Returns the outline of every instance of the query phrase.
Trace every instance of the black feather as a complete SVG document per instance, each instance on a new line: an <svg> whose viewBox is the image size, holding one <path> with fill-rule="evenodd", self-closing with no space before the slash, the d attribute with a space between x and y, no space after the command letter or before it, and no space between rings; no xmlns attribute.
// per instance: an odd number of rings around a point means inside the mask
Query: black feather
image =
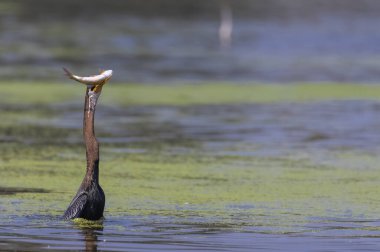
<svg viewBox="0 0 380 252"><path fill-rule="evenodd" d="M91 184L87 189L83 189L81 185L78 192L70 204L63 216L64 219L83 218L89 220L97 220L104 216L103 215L105 201L105 195L102 189L99 184L95 183L91 183Z"/></svg>

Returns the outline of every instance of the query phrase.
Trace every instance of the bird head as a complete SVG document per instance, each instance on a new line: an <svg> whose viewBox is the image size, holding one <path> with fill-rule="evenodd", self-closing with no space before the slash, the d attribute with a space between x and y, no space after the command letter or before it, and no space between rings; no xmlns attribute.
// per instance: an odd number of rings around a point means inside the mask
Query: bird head
<svg viewBox="0 0 380 252"><path fill-rule="evenodd" d="M97 93L101 92L103 85L110 79L111 79L113 72L112 70L104 70L106 71L101 71L100 75L104 76L104 80L103 78L100 82L93 85L92 84L91 90Z"/></svg>

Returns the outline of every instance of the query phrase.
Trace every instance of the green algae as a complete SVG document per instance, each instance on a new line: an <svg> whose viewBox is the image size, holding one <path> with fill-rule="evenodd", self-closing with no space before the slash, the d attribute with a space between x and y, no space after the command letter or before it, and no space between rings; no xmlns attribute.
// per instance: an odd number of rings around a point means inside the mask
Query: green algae
<svg viewBox="0 0 380 252"><path fill-rule="evenodd" d="M94 221L88 220L81 218L76 218L72 220L73 222L78 228L83 229L92 229L90 230L99 229L103 229L103 219Z"/></svg>
<svg viewBox="0 0 380 252"><path fill-rule="evenodd" d="M210 223L225 225L261 225L268 226L281 224L286 232L293 225L301 225L316 217L355 217L374 218L378 216L377 199L380 192L380 173L378 169L378 157L374 154L343 149L334 151L304 152L292 149L290 155L276 156L242 156L204 151L202 141L194 139L163 140L158 138L147 142L129 143L101 143L101 159L100 182L106 194L106 204L105 217L129 216L161 216L181 219L204 218ZM81 105L73 100L83 97L74 87L55 84L37 84L31 92L27 91L27 84L17 84L2 90L1 112L3 117L0 123L0 188L27 188L28 190L16 190L11 194L2 195L0 203L3 214L24 215L35 214L62 215L81 182L85 172L85 155L80 128L81 120L77 120L80 127L63 127L50 121L65 115L72 103L81 112ZM108 85L103 94L102 106L114 106L181 105L233 103L301 102L344 99L378 99L377 86L339 85L335 84L318 86L308 85L281 86L269 85L240 85L228 87L220 86L221 92L207 99L198 93L208 94L217 87L209 83L205 86L164 86ZM247 144L243 147L236 145L235 150L254 151L261 147ZM136 124L135 127L144 128L150 138L157 132L142 124ZM118 152L116 149L144 149L144 152ZM100 137L112 135L100 127ZM168 150L177 148L186 150L174 154ZM57 102L64 104L58 109L49 104ZM43 99L38 99L38 91L44 92Z"/></svg>
<svg viewBox="0 0 380 252"><path fill-rule="evenodd" d="M380 97L380 87L373 85L366 85L330 83L315 84L311 83L302 83L290 85L258 84L237 84L215 83L172 85L120 84L109 83L105 88L102 97L102 103L112 105L181 105L204 104L230 104L253 103L296 102L303 102L333 100L350 100L369 99L378 100ZM26 83L12 82L10 83L0 83L1 89L0 97L3 104L34 104L41 105L63 103L71 101L77 101L83 94L79 86L75 87L72 83Z"/></svg>
<svg viewBox="0 0 380 252"><path fill-rule="evenodd" d="M3 104L7 104L28 105L32 104L34 105L49 104L49 105L67 101L73 98L74 95L77 99L78 89L76 89L71 85L67 83L63 84L45 83L35 83L31 82L25 83L11 82L1 84L0 98Z"/></svg>
<svg viewBox="0 0 380 252"><path fill-rule="evenodd" d="M319 165L309 160L300 161L289 158L249 158L231 157L220 160L214 157L200 154L184 157L183 163L179 157L173 159L163 153L158 153L159 157L148 154L130 154L126 157L115 153L101 163L101 184L106 194L107 202L105 216L136 215L141 216L158 215L182 218L198 217L215 218L223 222L254 223L257 216L263 215L275 217L292 215L291 220L301 222L313 216L346 216L347 212L353 216L375 217L377 213L377 198L380 192L380 173L376 167L370 167L363 171L336 166ZM45 214L62 214L78 187L84 174L84 157L68 158L57 158L64 147L38 150L52 152L51 159L47 159L42 155L30 154L21 160L7 157L9 161L0 163L1 174L0 185L8 187L24 186L30 188L43 188L51 193L21 193L5 196L3 199L24 201L16 212L23 213L37 212ZM8 209L14 211L14 205Z"/></svg>

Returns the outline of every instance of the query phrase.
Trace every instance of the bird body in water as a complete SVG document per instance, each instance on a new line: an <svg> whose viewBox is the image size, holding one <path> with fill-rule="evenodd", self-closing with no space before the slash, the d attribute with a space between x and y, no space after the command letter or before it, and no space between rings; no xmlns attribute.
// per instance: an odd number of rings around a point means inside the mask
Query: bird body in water
<svg viewBox="0 0 380 252"><path fill-rule="evenodd" d="M105 71L98 75L89 77L80 77L72 74L71 72L64 68L64 70L69 77L70 78L87 85L84 107L83 133L86 150L87 165L86 174L76 194L63 216L66 219L83 218L89 220L97 220L103 217L103 214L105 202L105 195L99 183L99 144L95 136L94 129L94 117L97 101L101 93L102 87L112 76L112 70Z"/></svg>

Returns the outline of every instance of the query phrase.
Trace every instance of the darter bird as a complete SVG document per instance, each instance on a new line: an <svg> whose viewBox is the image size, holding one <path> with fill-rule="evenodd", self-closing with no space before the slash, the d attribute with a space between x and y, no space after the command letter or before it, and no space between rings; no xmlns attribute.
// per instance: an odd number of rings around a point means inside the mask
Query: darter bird
<svg viewBox="0 0 380 252"><path fill-rule="evenodd" d="M89 220L98 220L103 217L103 213L105 204L105 195L99 183L99 144L95 136L94 129L94 117L96 105L104 84L112 77L113 71L109 70L103 71L98 75L87 77L81 77L73 74L65 68L63 68L67 76L72 79L84 84L87 85L84 107L83 132L84 140L86 149L87 167L85 176L75 196L68 207L63 216L64 219L68 219L83 218Z"/></svg>

